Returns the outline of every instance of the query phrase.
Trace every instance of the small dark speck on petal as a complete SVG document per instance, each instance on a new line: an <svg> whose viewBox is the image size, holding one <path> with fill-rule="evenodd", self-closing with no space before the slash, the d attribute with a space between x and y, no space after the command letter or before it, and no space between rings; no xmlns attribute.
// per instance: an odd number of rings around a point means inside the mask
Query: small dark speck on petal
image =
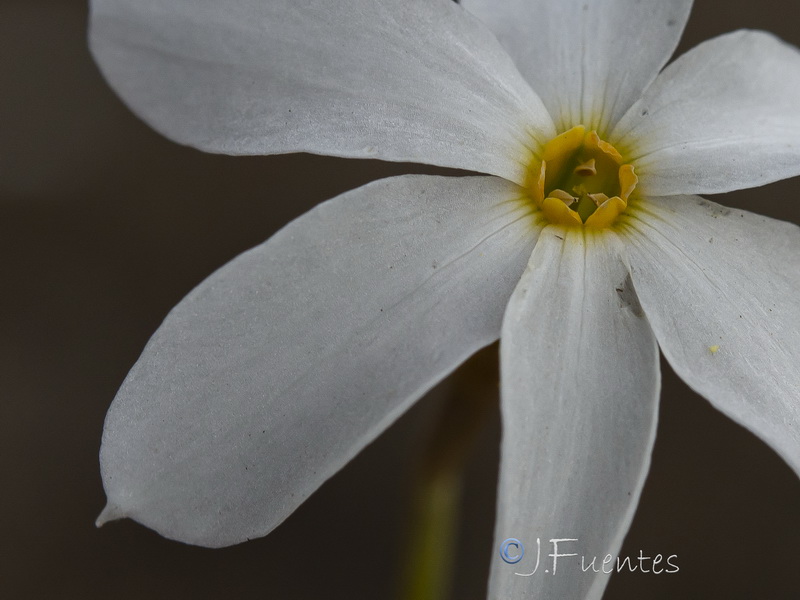
<svg viewBox="0 0 800 600"><path fill-rule="evenodd" d="M677 24L675 19L669 19L667 22L667 26L671 27Z"/></svg>
<svg viewBox="0 0 800 600"><path fill-rule="evenodd" d="M627 274L626 279L614 287L619 297L621 307L629 309L637 317L643 317L644 313L634 289L632 280L630 274Z"/></svg>
<svg viewBox="0 0 800 600"><path fill-rule="evenodd" d="M647 116L649 114L649 110L647 109L643 109L641 113L641 116Z"/></svg>

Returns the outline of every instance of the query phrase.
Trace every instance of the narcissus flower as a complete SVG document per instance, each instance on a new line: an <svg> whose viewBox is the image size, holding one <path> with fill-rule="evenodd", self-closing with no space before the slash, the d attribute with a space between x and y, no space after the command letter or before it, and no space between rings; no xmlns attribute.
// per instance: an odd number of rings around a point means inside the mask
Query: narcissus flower
<svg viewBox="0 0 800 600"><path fill-rule="evenodd" d="M707 41L661 71L674 50L690 9L691 0L464 0L461 6L447 0L92 0L91 48L109 82L140 117L176 141L214 152L246 154L301 152L432 164L486 173L471 177L403 176L377 181L326 202L211 275L170 313L133 368L108 413L100 458L109 503L100 520L128 516L171 538L216 548L266 534L415 401L475 351L501 337L503 443L496 540L573 537L587 557L618 553L646 476L655 432L660 382L658 348L689 386L768 443L797 471L800 465L800 234L796 226L721 206L694 195L756 186L800 173L800 53L768 34L744 30ZM493 561L490 598L599 598L608 576L576 569L564 576L518 577L510 565Z"/></svg>

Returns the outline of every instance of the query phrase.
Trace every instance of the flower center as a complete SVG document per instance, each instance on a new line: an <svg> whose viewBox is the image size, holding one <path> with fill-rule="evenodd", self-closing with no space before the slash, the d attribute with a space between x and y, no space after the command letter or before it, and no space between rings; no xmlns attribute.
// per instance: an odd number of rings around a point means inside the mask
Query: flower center
<svg viewBox="0 0 800 600"><path fill-rule="evenodd" d="M610 227L616 219L627 207L629 198L636 186L638 179L631 164L626 164L616 148L600 138L595 130L587 132L585 126L579 125L557 136L545 144L541 157L532 164L528 186L534 201L550 223L556 224L602 228Z"/></svg>

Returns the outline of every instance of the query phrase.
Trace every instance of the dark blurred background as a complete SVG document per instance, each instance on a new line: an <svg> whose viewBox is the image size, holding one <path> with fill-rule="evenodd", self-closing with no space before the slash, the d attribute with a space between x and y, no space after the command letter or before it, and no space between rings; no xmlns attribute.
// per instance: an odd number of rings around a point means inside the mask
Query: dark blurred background
<svg viewBox="0 0 800 600"><path fill-rule="evenodd" d="M411 172L436 172L424 167L301 155L241 158L208 155L169 143L131 115L102 80L86 49L87 2L76 0L0 0L0 419L0 598L208 598L345 599L390 598L407 525L409 484L422 445L450 384L443 384L358 457L268 537L223 550L206 550L168 541L129 520L97 529L92 524L104 501L97 457L105 412L123 378L168 310L208 274L242 251L263 241L289 220L323 200L376 178ZM613 576L606 600L653 598L795 599L800 585L800 481L770 449L691 392L665 365L661 418L651 473L622 555L677 554L678 574ZM454 599L483 600L489 560L497 558L491 540L499 426L496 413L474 446L468 475ZM800 46L798 3L785 0L698 0L679 53L712 36L738 28L764 28ZM723 202L800 224L800 180L718 198ZM478 393L497 394L496 350L492 348L468 365L484 383Z"/></svg>

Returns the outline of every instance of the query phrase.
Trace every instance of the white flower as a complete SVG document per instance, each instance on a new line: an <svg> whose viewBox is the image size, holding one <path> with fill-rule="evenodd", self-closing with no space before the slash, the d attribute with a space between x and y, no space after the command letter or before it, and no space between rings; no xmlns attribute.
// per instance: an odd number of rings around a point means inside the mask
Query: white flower
<svg viewBox="0 0 800 600"><path fill-rule="evenodd" d="M690 9L691 0L464 0L465 8L444 0L92 0L91 47L108 80L132 108L153 126L177 141L215 152L246 154L304 152L426 163L487 173L476 177L404 176L378 181L324 203L209 277L170 313L127 378L108 414L100 459L109 503L100 521L127 515L171 538L208 546L228 546L271 531L323 482L470 354L501 336L503 442L496 538L577 537L586 556L616 554L629 526L649 464L660 384L657 344L678 374L712 404L768 442L795 470L800 470L800 239L798 227L718 205L693 195L755 186L800 173L800 53L767 34L743 31L712 39L658 73L674 50ZM608 580L602 573L574 571L567 577L519 577L501 560L494 560L490 598L599 598Z"/></svg>

